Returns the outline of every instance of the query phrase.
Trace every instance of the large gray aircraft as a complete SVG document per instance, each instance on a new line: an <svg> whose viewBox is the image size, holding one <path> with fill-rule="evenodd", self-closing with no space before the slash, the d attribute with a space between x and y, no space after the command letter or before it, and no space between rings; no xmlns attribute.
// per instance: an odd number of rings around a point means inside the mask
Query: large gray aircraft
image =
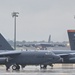
<svg viewBox="0 0 75 75"><path fill-rule="evenodd" d="M40 68L46 68L48 64L49 65L51 66L53 62L54 63L61 62L62 60L60 56L54 54L53 52L49 51L45 50L47 51L40 51L42 50L38 51L33 50L35 51L31 50L27 51L29 50L26 51L20 51L14 50L16 51L11 51L1 52L0 55L0 64L2 65L6 65L6 70L8 70L9 69L11 65L13 65L12 68L14 70L19 70L20 69L20 65L19 67L20 64L22 68L26 66L27 65L40 65Z"/></svg>
<svg viewBox="0 0 75 75"><path fill-rule="evenodd" d="M75 63L75 51L73 50L74 51L70 50L50 50L52 51L48 50L46 50L34 51L36 50L32 51L34 50L22 51L18 51L14 50L16 51L11 51L1 52L0 55L0 64L6 65L6 70L8 70L9 69L11 65L13 65L12 68L13 70L17 70L15 69L19 70L20 68L19 64L20 66L21 64L22 68L26 66L27 65L40 65L41 68L47 68L47 65L54 66L51 64L58 63Z"/></svg>

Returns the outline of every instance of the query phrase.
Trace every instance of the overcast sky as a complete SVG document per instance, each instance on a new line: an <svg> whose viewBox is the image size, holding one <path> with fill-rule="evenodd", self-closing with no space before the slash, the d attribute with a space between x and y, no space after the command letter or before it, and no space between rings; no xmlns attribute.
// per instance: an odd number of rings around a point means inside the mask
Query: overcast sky
<svg viewBox="0 0 75 75"><path fill-rule="evenodd" d="M51 36L51 40L54 41L68 41L68 37L67 32L68 29L75 29L75 21L74 17L75 13L75 0L0 0L0 33L2 33L5 38L8 39L13 40L14 36L14 17L13 19L11 13L15 11L20 13L19 14L19 15L17 19L17 40L21 40L32 41L39 41L43 40L47 41L50 34Z"/></svg>

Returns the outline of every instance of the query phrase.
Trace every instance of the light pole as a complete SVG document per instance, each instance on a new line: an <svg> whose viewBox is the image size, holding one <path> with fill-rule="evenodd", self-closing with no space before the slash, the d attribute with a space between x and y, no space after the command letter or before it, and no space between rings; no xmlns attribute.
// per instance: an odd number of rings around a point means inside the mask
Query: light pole
<svg viewBox="0 0 75 75"><path fill-rule="evenodd" d="M13 18L14 16L14 50L16 50L16 16L17 18L19 13L17 12L13 12L12 15Z"/></svg>

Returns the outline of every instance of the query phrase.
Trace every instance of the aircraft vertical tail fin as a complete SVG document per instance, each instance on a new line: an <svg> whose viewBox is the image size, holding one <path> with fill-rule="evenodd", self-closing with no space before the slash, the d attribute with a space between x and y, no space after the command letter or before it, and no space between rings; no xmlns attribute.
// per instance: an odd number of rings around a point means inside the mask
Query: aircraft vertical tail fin
<svg viewBox="0 0 75 75"><path fill-rule="evenodd" d="M52 42L51 41L51 35L49 35L48 43Z"/></svg>
<svg viewBox="0 0 75 75"><path fill-rule="evenodd" d="M2 35L0 32L0 50L13 50L13 49L9 43L7 41Z"/></svg>
<svg viewBox="0 0 75 75"><path fill-rule="evenodd" d="M75 50L75 30L67 30L69 39L70 45L71 50Z"/></svg>

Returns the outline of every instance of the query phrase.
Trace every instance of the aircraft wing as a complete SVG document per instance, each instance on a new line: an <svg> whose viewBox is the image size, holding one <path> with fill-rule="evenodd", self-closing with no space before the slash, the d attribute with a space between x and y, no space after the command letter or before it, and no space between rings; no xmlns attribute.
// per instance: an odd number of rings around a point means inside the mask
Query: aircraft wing
<svg viewBox="0 0 75 75"><path fill-rule="evenodd" d="M14 57L21 54L21 51L5 51L7 52L2 52L0 53L0 57Z"/></svg>
<svg viewBox="0 0 75 75"><path fill-rule="evenodd" d="M65 58L69 56L69 54L58 54L61 58Z"/></svg>
<svg viewBox="0 0 75 75"><path fill-rule="evenodd" d="M70 56L75 55L75 53L71 53L65 54L67 53L63 54L57 54L61 57L66 57Z"/></svg>
<svg viewBox="0 0 75 75"><path fill-rule="evenodd" d="M75 62L75 53L71 53L67 54L58 54L62 59L63 57L62 62L67 59L72 62Z"/></svg>

